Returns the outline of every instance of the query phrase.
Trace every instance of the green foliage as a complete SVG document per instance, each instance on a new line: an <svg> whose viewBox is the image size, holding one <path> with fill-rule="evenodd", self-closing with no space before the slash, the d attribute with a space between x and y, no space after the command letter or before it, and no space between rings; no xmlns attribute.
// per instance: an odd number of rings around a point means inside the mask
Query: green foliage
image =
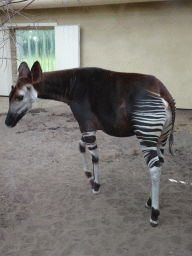
<svg viewBox="0 0 192 256"><path fill-rule="evenodd" d="M31 68L34 62L38 60L40 62L43 72L56 70L55 69L55 31L53 30L18 30L17 32L16 30L17 50L17 66L19 66L22 61L25 61L28 65Z"/></svg>

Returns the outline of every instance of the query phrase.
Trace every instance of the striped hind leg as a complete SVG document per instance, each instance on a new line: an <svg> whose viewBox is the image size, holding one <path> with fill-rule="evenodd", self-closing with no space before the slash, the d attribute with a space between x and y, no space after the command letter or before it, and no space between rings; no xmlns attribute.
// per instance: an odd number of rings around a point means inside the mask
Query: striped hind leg
<svg viewBox="0 0 192 256"><path fill-rule="evenodd" d="M160 166L161 166L161 168L164 163L164 150L166 142L164 143L158 143L157 148L157 154L159 158ZM145 206L148 208L151 208L152 202L152 190L149 197L149 199L147 201Z"/></svg>
<svg viewBox="0 0 192 256"><path fill-rule="evenodd" d="M172 129L172 114L170 108L167 103L163 99L164 106L165 104L166 118L165 123L164 123L162 132L157 144L157 152L159 159L161 168L163 166L164 162L164 151L166 144L167 141ZM147 202L146 201L146 206L147 208L151 208L152 202L151 195L151 193Z"/></svg>
<svg viewBox="0 0 192 256"><path fill-rule="evenodd" d="M157 148L157 154L159 158L160 165L162 168L162 166L164 162L164 150L166 143L166 141L162 143L158 143ZM150 194L150 195L146 203L146 207L149 208L151 208L152 204L152 190Z"/></svg>
<svg viewBox="0 0 192 256"><path fill-rule="evenodd" d="M165 106L162 99L157 97L147 95L142 98L144 99L139 100L135 106L135 110L132 114L132 118L134 130L137 137L141 145L142 151L150 172L152 184L151 198L148 200L146 205L151 208L151 215L150 222L152 226L158 226L158 216L160 215L159 208L159 189L160 185L161 165L161 161L163 161L163 158L159 158L159 153L162 152L158 147L158 141L161 136L162 132L166 119L166 113Z"/></svg>
<svg viewBox="0 0 192 256"><path fill-rule="evenodd" d="M148 200L146 204L147 207L151 208L151 213L150 224L154 227L158 225L158 216L160 215L159 208L159 191L160 185L161 167L161 163L158 156L158 152L157 147L151 146L153 147L145 147L143 144L142 147L142 151L144 155L144 157L149 168L150 173L151 177L152 185L151 195Z"/></svg>
<svg viewBox="0 0 192 256"><path fill-rule="evenodd" d="M79 144L80 151L82 154L83 163L84 167L84 171L86 176L90 181L93 191L92 189L93 194L98 194L99 192L100 185L99 180L99 158L97 150L96 137L96 133L94 132L84 132L83 134L82 132L82 137ZM92 173L88 171L86 155L86 144L88 147L88 149L92 156L93 170L93 175L92 177Z"/></svg>
<svg viewBox="0 0 192 256"><path fill-rule="evenodd" d="M166 140L162 142L158 142L157 147L157 155L159 158L160 166L161 168L164 163L164 149L166 144L167 138ZM149 198L146 203L146 207L149 208L151 208L152 202L152 193L151 191Z"/></svg>

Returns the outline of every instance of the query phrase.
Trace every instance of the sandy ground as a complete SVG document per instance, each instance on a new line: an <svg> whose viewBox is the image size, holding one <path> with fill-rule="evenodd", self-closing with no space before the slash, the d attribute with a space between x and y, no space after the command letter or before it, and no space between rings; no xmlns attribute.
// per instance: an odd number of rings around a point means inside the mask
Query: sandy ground
<svg viewBox="0 0 192 256"><path fill-rule="evenodd" d="M33 110L24 117L15 128L9 129L5 126L4 122L8 104L8 98L1 98L0 103L0 256L83 256L87 255L96 256L118 255L135 256L156 256L161 255L192 256L192 117L192 111L184 111L178 110L174 135L175 142L173 146L174 156L170 156L167 147L165 153L165 163L162 172L160 195L160 208L161 214L159 218L160 223L158 227L152 228L149 223L150 211L145 208L145 203L148 198L151 187L150 175L143 158L138 141L135 137L121 139L108 136L101 132L96 133L100 155L100 169L101 191L100 195L96 196L92 194L90 186L85 177L78 147L80 132L68 106L58 102L38 100ZM91 158L87 152L90 162L90 170L92 169Z"/></svg>

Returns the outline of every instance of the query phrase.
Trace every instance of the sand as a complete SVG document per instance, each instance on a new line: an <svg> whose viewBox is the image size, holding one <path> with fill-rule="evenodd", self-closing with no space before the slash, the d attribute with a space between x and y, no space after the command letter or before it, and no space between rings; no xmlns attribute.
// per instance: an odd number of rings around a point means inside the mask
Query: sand
<svg viewBox="0 0 192 256"><path fill-rule="evenodd" d="M192 256L192 117L192 111L178 110L174 135L175 141L173 147L174 157L169 154L167 146L165 152L165 163L162 171L160 191L160 214L158 227L152 228L149 223L150 211L145 206L151 187L150 175L145 163L138 141L135 137L121 138L110 137L102 132L97 132L97 138L100 157L100 171L101 191L99 195L92 194L90 185L84 176L81 158L78 147L80 136L78 125L67 105L48 101L38 101L33 110L29 113L12 129L7 128L4 123L5 117L4 110L0 115L0 256L83 256L87 255L96 256L120 255L133 256L156 256L161 255ZM92 168L91 158L87 151L90 171Z"/></svg>

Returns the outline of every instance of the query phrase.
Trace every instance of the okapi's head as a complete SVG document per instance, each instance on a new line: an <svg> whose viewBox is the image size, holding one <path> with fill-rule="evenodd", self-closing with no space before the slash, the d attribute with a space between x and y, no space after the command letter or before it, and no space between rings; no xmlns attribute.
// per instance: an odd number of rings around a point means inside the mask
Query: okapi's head
<svg viewBox="0 0 192 256"><path fill-rule="evenodd" d="M42 71L39 62L35 62L32 67L31 72L28 66L25 62L22 62L19 67L18 71L19 71L17 82L15 86L12 86L12 89L9 96L9 110L6 118L5 123L8 127L14 127L17 123L28 111L32 106L33 102L35 101L37 97L37 93L35 89L34 88L34 84L39 83L42 77Z"/></svg>

